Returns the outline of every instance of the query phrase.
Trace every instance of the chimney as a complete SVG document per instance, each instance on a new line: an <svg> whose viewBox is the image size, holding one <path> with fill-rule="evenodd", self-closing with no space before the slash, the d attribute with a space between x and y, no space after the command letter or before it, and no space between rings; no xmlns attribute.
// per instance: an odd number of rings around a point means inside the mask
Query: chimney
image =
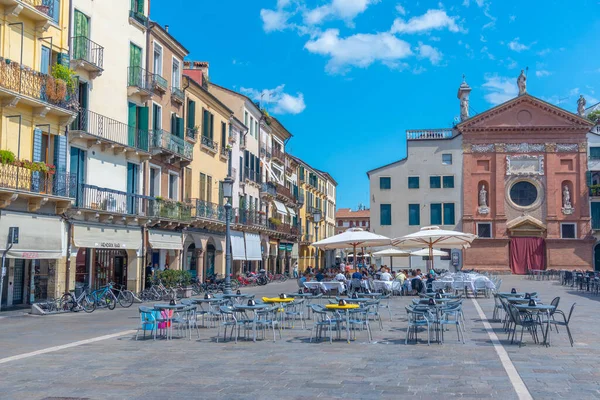
<svg viewBox="0 0 600 400"><path fill-rule="evenodd" d="M165 30L168 34L169 30L169 25L165 25Z"/></svg>
<svg viewBox="0 0 600 400"><path fill-rule="evenodd" d="M460 101L460 118L461 122L469 119L469 96L472 89L470 87L466 82L464 74L463 76L463 81L460 86L458 92L457 96Z"/></svg>
<svg viewBox="0 0 600 400"><path fill-rule="evenodd" d="M194 80L199 83L204 85L208 81L209 73L209 63L202 61L184 61L184 72ZM200 75L203 77L200 79Z"/></svg>

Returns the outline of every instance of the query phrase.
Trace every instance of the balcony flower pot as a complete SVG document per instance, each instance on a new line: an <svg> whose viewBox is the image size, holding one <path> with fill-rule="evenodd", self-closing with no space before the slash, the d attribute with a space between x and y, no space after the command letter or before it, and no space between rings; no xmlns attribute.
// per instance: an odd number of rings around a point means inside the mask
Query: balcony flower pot
<svg viewBox="0 0 600 400"><path fill-rule="evenodd" d="M49 15L49 6L45 5L38 5L34 7L39 11L47 15Z"/></svg>

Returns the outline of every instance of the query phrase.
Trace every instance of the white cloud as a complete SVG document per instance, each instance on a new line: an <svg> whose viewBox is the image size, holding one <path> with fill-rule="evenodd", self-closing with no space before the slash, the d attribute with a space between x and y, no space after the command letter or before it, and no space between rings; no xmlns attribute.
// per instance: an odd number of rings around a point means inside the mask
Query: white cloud
<svg viewBox="0 0 600 400"><path fill-rule="evenodd" d="M396 6L396 11L401 15L406 15L406 11L404 7L399 3Z"/></svg>
<svg viewBox="0 0 600 400"><path fill-rule="evenodd" d="M485 82L481 87L487 92L484 96L485 100L493 105L497 105L507 101L517 96L518 94L518 88L516 82L516 78L501 77L496 75L486 74L484 77Z"/></svg>
<svg viewBox="0 0 600 400"><path fill-rule="evenodd" d="M272 105L272 108L266 107L270 111L275 114L300 114L306 107L303 94L298 92L295 96L284 92L285 85L283 84L273 89L265 89L261 91L251 88L240 88L240 91L256 101L260 101L264 105Z"/></svg>
<svg viewBox="0 0 600 400"><path fill-rule="evenodd" d="M578 95L580 90L578 89L580 88L574 88L569 91L569 96L574 96Z"/></svg>
<svg viewBox="0 0 600 400"><path fill-rule="evenodd" d="M416 66L412 71L412 73L418 75L426 71L426 68L425 68L421 66Z"/></svg>
<svg viewBox="0 0 600 400"><path fill-rule="evenodd" d="M288 20L291 14L280 8L276 9L278 10L262 9L260 11L260 15L263 22L263 30L268 33L274 31L282 31L288 27Z"/></svg>
<svg viewBox="0 0 600 400"><path fill-rule="evenodd" d="M419 41L419 45L416 49L418 53L419 58L425 58L429 59L432 64L435 65L439 64L443 56L441 52L437 49L429 45L420 43Z"/></svg>
<svg viewBox="0 0 600 400"><path fill-rule="evenodd" d="M545 77L551 75L551 72L546 70L538 70L535 73L537 78L538 77Z"/></svg>
<svg viewBox="0 0 600 400"><path fill-rule="evenodd" d="M423 15L411 18L406 23L402 18L398 18L395 20L391 29L391 33L405 33L410 34L427 32L433 30L447 29L452 32L458 32L462 29L455 23L456 17L449 17L444 10L436 10L430 9Z"/></svg>
<svg viewBox="0 0 600 400"><path fill-rule="evenodd" d="M537 53L538 56L544 56L550 53L551 51L551 49L547 48L545 49L544 49L538 52Z"/></svg>
<svg viewBox="0 0 600 400"><path fill-rule="evenodd" d="M510 15L509 18L509 23L511 23L515 21L517 17L516 15Z"/></svg>
<svg viewBox="0 0 600 400"><path fill-rule="evenodd" d="M479 7L483 7L485 4L486 0L475 0L475 1L478 6ZM469 7L470 3L470 0L463 0L462 6Z"/></svg>
<svg viewBox="0 0 600 400"><path fill-rule="evenodd" d="M340 38L338 29L328 29L316 38L307 42L304 47L310 52L330 57L329 61L326 68L329 73L344 73L347 66L354 66L364 68L375 62L394 62L403 59L412 55L410 45L387 32L374 34L357 34L344 38Z"/></svg>
<svg viewBox="0 0 600 400"><path fill-rule="evenodd" d="M332 0L329 4L324 5L311 10L307 10L304 14L304 19L307 24L316 25L323 23L325 20L338 18L344 20L348 23L351 23L354 18L365 11L370 5L378 3L381 0Z"/></svg>
<svg viewBox="0 0 600 400"><path fill-rule="evenodd" d="M532 46L530 45L526 45L522 43L519 42L519 37L517 37L508 43L508 47L512 50L516 52L521 52L525 50L527 50Z"/></svg>
<svg viewBox="0 0 600 400"><path fill-rule="evenodd" d="M487 41L483 35L480 35L480 41L484 43L488 42Z"/></svg>
<svg viewBox="0 0 600 400"><path fill-rule="evenodd" d="M481 53L485 55L488 59L493 60L495 60L495 56L489 52L489 50L487 46L485 46L481 48Z"/></svg>

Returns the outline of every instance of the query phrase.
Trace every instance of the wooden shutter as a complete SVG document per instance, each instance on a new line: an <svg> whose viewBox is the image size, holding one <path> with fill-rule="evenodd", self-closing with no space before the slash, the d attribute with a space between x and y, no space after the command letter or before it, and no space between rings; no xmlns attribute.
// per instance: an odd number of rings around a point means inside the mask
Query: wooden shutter
<svg viewBox="0 0 600 400"><path fill-rule="evenodd" d="M225 205L224 204L224 197L223 186L223 182L221 181L219 181L219 199L218 204L221 206Z"/></svg>
<svg viewBox="0 0 600 400"><path fill-rule="evenodd" d="M213 140L214 140L214 116L211 112L210 115L210 139Z"/></svg>
<svg viewBox="0 0 600 400"><path fill-rule="evenodd" d="M212 178L211 176L207 176L207 201L208 203L212 203Z"/></svg>
<svg viewBox="0 0 600 400"><path fill-rule="evenodd" d="M200 173L200 191L199 196L201 201L205 201L206 199L206 175L202 173Z"/></svg>
<svg viewBox="0 0 600 400"><path fill-rule="evenodd" d="M175 118L176 122L176 135L181 138L184 138L184 122L182 118L177 117Z"/></svg>
<svg viewBox="0 0 600 400"><path fill-rule="evenodd" d="M203 114L202 127L202 135L206 137L209 137L209 120L208 111L203 108L202 110Z"/></svg>
<svg viewBox="0 0 600 400"><path fill-rule="evenodd" d="M191 198L192 186L192 172L191 168L187 167L186 167L184 171L184 188L185 186L184 200L187 201Z"/></svg>
<svg viewBox="0 0 600 400"><path fill-rule="evenodd" d="M188 112L187 125L188 129L193 129L195 126L195 101L189 99L188 104Z"/></svg>
<svg viewBox="0 0 600 400"><path fill-rule="evenodd" d="M174 114L171 114L170 128L170 132L174 135L177 135L177 127L176 114L172 113Z"/></svg>
<svg viewBox="0 0 600 400"><path fill-rule="evenodd" d="M227 128L226 123L222 122L221 127L222 125L221 140L221 146L224 147L226 146L226 137L227 135L226 130Z"/></svg>
<svg viewBox="0 0 600 400"><path fill-rule="evenodd" d="M139 116L138 131L136 136L135 145L137 148L147 149L147 140L149 125L149 107L138 107L138 118Z"/></svg>

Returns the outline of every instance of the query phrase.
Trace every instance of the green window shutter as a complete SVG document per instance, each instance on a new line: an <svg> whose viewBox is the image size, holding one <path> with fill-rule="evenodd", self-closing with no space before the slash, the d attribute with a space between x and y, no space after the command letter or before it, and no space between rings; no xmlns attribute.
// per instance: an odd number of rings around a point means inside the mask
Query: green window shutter
<svg viewBox="0 0 600 400"><path fill-rule="evenodd" d="M128 103L128 143L131 147L135 142L136 135L137 129L137 106L133 103Z"/></svg>
<svg viewBox="0 0 600 400"><path fill-rule="evenodd" d="M176 114L172 113L174 114L171 114L170 127L170 132L175 135L176 135L177 129Z"/></svg>
<svg viewBox="0 0 600 400"><path fill-rule="evenodd" d="M188 129L193 129L195 126L195 101L189 100L188 103Z"/></svg>
<svg viewBox="0 0 600 400"><path fill-rule="evenodd" d="M214 140L214 114L211 113L209 114L210 118L210 136L211 140Z"/></svg>
<svg viewBox="0 0 600 400"><path fill-rule="evenodd" d="M409 204L409 225L416 226L420 225L420 205L418 204Z"/></svg>
<svg viewBox="0 0 600 400"><path fill-rule="evenodd" d="M442 204L437 203L433 203L431 204L430 205L430 224L433 225L442 225Z"/></svg>
<svg viewBox="0 0 600 400"><path fill-rule="evenodd" d="M137 12L143 15L144 13L144 6L145 0L137 0Z"/></svg>
<svg viewBox="0 0 600 400"><path fill-rule="evenodd" d="M202 110L203 114L202 125L202 135L206 137L209 137L209 118L208 111L203 108Z"/></svg>
<svg viewBox="0 0 600 400"><path fill-rule="evenodd" d="M221 146L224 147L225 147L227 142L226 138L227 134L227 127L226 123L222 122L221 127L222 127L221 132Z"/></svg>
<svg viewBox="0 0 600 400"><path fill-rule="evenodd" d="M221 206L225 205L224 204L224 196L223 187L223 183L221 180L219 183L219 200L218 204Z"/></svg>
<svg viewBox="0 0 600 400"><path fill-rule="evenodd" d="M455 207L454 203L444 203L443 206L443 224L446 225L454 225L455 223Z"/></svg>
<svg viewBox="0 0 600 400"><path fill-rule="evenodd" d="M139 117L139 129L145 131L147 131L149 127L149 107L138 107Z"/></svg>
<svg viewBox="0 0 600 400"><path fill-rule="evenodd" d="M138 128L134 137L133 146L146 150L148 147L148 140L149 118L149 107L137 107L138 117Z"/></svg>
<svg viewBox="0 0 600 400"><path fill-rule="evenodd" d="M600 158L600 147L596 146L597 147L590 147L590 159L595 160L599 160Z"/></svg>
<svg viewBox="0 0 600 400"><path fill-rule="evenodd" d="M385 225L391 225L391 204L380 204L380 225L384 226Z"/></svg>
<svg viewBox="0 0 600 400"><path fill-rule="evenodd" d="M443 188L454 188L454 176L444 176L443 179Z"/></svg>
<svg viewBox="0 0 600 400"><path fill-rule="evenodd" d="M592 229L596 230L600 230L600 202L591 202L591 211L592 225Z"/></svg>
<svg viewBox="0 0 600 400"><path fill-rule="evenodd" d="M184 123L183 118L176 117L176 135L181 138L184 138Z"/></svg>

